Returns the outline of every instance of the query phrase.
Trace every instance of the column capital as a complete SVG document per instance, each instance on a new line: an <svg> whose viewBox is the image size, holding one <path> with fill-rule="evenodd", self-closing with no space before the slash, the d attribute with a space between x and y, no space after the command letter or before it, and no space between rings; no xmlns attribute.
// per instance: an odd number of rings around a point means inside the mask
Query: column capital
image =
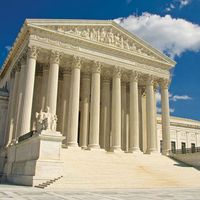
<svg viewBox="0 0 200 200"><path fill-rule="evenodd" d="M148 75L146 80L146 84L149 86L153 86L154 84L154 80L155 80L154 76L150 75Z"/></svg>
<svg viewBox="0 0 200 200"><path fill-rule="evenodd" d="M14 67L16 72L20 72L21 70L21 65L22 67L21 61L18 61Z"/></svg>
<svg viewBox="0 0 200 200"><path fill-rule="evenodd" d="M81 69L81 64L82 66L81 59L79 56L76 56L74 55L72 59L72 68L76 68Z"/></svg>
<svg viewBox="0 0 200 200"><path fill-rule="evenodd" d="M63 75L69 75L71 72L71 68L64 68L62 71Z"/></svg>
<svg viewBox="0 0 200 200"><path fill-rule="evenodd" d="M138 82L139 74L137 71L131 71L130 80L132 82Z"/></svg>
<svg viewBox="0 0 200 200"><path fill-rule="evenodd" d="M161 79L160 84L161 88L164 89L168 89L169 84L169 80L167 79Z"/></svg>
<svg viewBox="0 0 200 200"><path fill-rule="evenodd" d="M27 54L29 58L37 59L37 58L39 51L37 47L35 46L32 46L28 47L28 49Z"/></svg>
<svg viewBox="0 0 200 200"><path fill-rule="evenodd" d="M11 79L14 78L16 70L14 67L11 71L10 75Z"/></svg>
<svg viewBox="0 0 200 200"><path fill-rule="evenodd" d="M61 53L57 51L51 51L50 62L52 64L59 64L61 59Z"/></svg>
<svg viewBox="0 0 200 200"><path fill-rule="evenodd" d="M92 73L101 73L101 68L102 66L100 62L96 61L92 61Z"/></svg>
<svg viewBox="0 0 200 200"><path fill-rule="evenodd" d="M121 78L121 68L118 66L114 66L113 71L113 77L116 78Z"/></svg>
<svg viewBox="0 0 200 200"><path fill-rule="evenodd" d="M141 93L142 96L146 96L146 87L144 86L140 86L139 89Z"/></svg>
<svg viewBox="0 0 200 200"><path fill-rule="evenodd" d="M111 81L111 73L109 69L103 69L102 72L101 76L102 75L101 77L103 81Z"/></svg>

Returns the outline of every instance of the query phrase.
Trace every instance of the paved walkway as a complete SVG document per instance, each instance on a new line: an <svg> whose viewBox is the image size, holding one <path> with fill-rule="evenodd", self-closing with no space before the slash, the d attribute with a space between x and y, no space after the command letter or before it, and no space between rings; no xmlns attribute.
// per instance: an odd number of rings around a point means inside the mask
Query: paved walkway
<svg viewBox="0 0 200 200"><path fill-rule="evenodd" d="M69 190L71 191L63 190L59 190L55 191L51 190L39 189L29 187L25 187L5 185L0 185L0 200L13 200L11 199L20 200L139 200L151 200L149 199L156 200L200 200L200 188L183 188L151 189L142 189L124 190L120 189L104 190L89 191L83 190Z"/></svg>

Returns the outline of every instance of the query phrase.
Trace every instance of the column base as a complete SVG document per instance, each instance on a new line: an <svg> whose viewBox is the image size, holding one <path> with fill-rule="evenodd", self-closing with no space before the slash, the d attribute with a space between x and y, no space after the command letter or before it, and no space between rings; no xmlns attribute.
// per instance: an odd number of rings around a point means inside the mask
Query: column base
<svg viewBox="0 0 200 200"><path fill-rule="evenodd" d="M89 150L100 150L100 145L96 144L89 144L87 148Z"/></svg>
<svg viewBox="0 0 200 200"><path fill-rule="evenodd" d="M123 152L121 148L122 147L116 146L114 146L110 148L110 152Z"/></svg>
<svg viewBox="0 0 200 200"><path fill-rule="evenodd" d="M156 149L152 148L151 149L147 149L146 154L150 154L159 155L160 154Z"/></svg>
<svg viewBox="0 0 200 200"><path fill-rule="evenodd" d="M68 142L67 145L68 148L72 148L70 147L74 148L75 146L75 148L78 147L79 147L77 142Z"/></svg>
<svg viewBox="0 0 200 200"><path fill-rule="evenodd" d="M129 153L138 154L142 154L141 150L137 147L135 147L130 149L129 148Z"/></svg>

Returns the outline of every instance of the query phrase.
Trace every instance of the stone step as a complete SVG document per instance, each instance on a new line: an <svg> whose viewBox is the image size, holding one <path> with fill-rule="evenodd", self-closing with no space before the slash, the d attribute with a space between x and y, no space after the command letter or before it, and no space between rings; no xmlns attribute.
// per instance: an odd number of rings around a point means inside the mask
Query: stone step
<svg viewBox="0 0 200 200"><path fill-rule="evenodd" d="M161 187L187 187L191 185L195 186L199 186L200 182L200 172L193 168L183 164L181 164L167 157L160 155L135 155L128 153L119 152L109 153L101 150L93 151L85 151L78 149L61 149L61 156L64 163L64 167L63 178L48 186L49 189L54 188L138 188Z"/></svg>

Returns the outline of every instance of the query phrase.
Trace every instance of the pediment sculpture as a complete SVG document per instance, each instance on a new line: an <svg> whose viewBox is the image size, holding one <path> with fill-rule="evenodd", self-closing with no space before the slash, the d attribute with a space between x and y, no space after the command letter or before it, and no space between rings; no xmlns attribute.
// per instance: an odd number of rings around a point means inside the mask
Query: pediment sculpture
<svg viewBox="0 0 200 200"><path fill-rule="evenodd" d="M149 51L144 49L141 45L137 44L130 38L124 34L123 34L111 27L94 27L74 26L59 26L55 29L59 32L66 34L71 34L77 36L82 37L89 40L98 42L106 44L123 49L133 51L147 56L154 57L154 55L150 52Z"/></svg>

